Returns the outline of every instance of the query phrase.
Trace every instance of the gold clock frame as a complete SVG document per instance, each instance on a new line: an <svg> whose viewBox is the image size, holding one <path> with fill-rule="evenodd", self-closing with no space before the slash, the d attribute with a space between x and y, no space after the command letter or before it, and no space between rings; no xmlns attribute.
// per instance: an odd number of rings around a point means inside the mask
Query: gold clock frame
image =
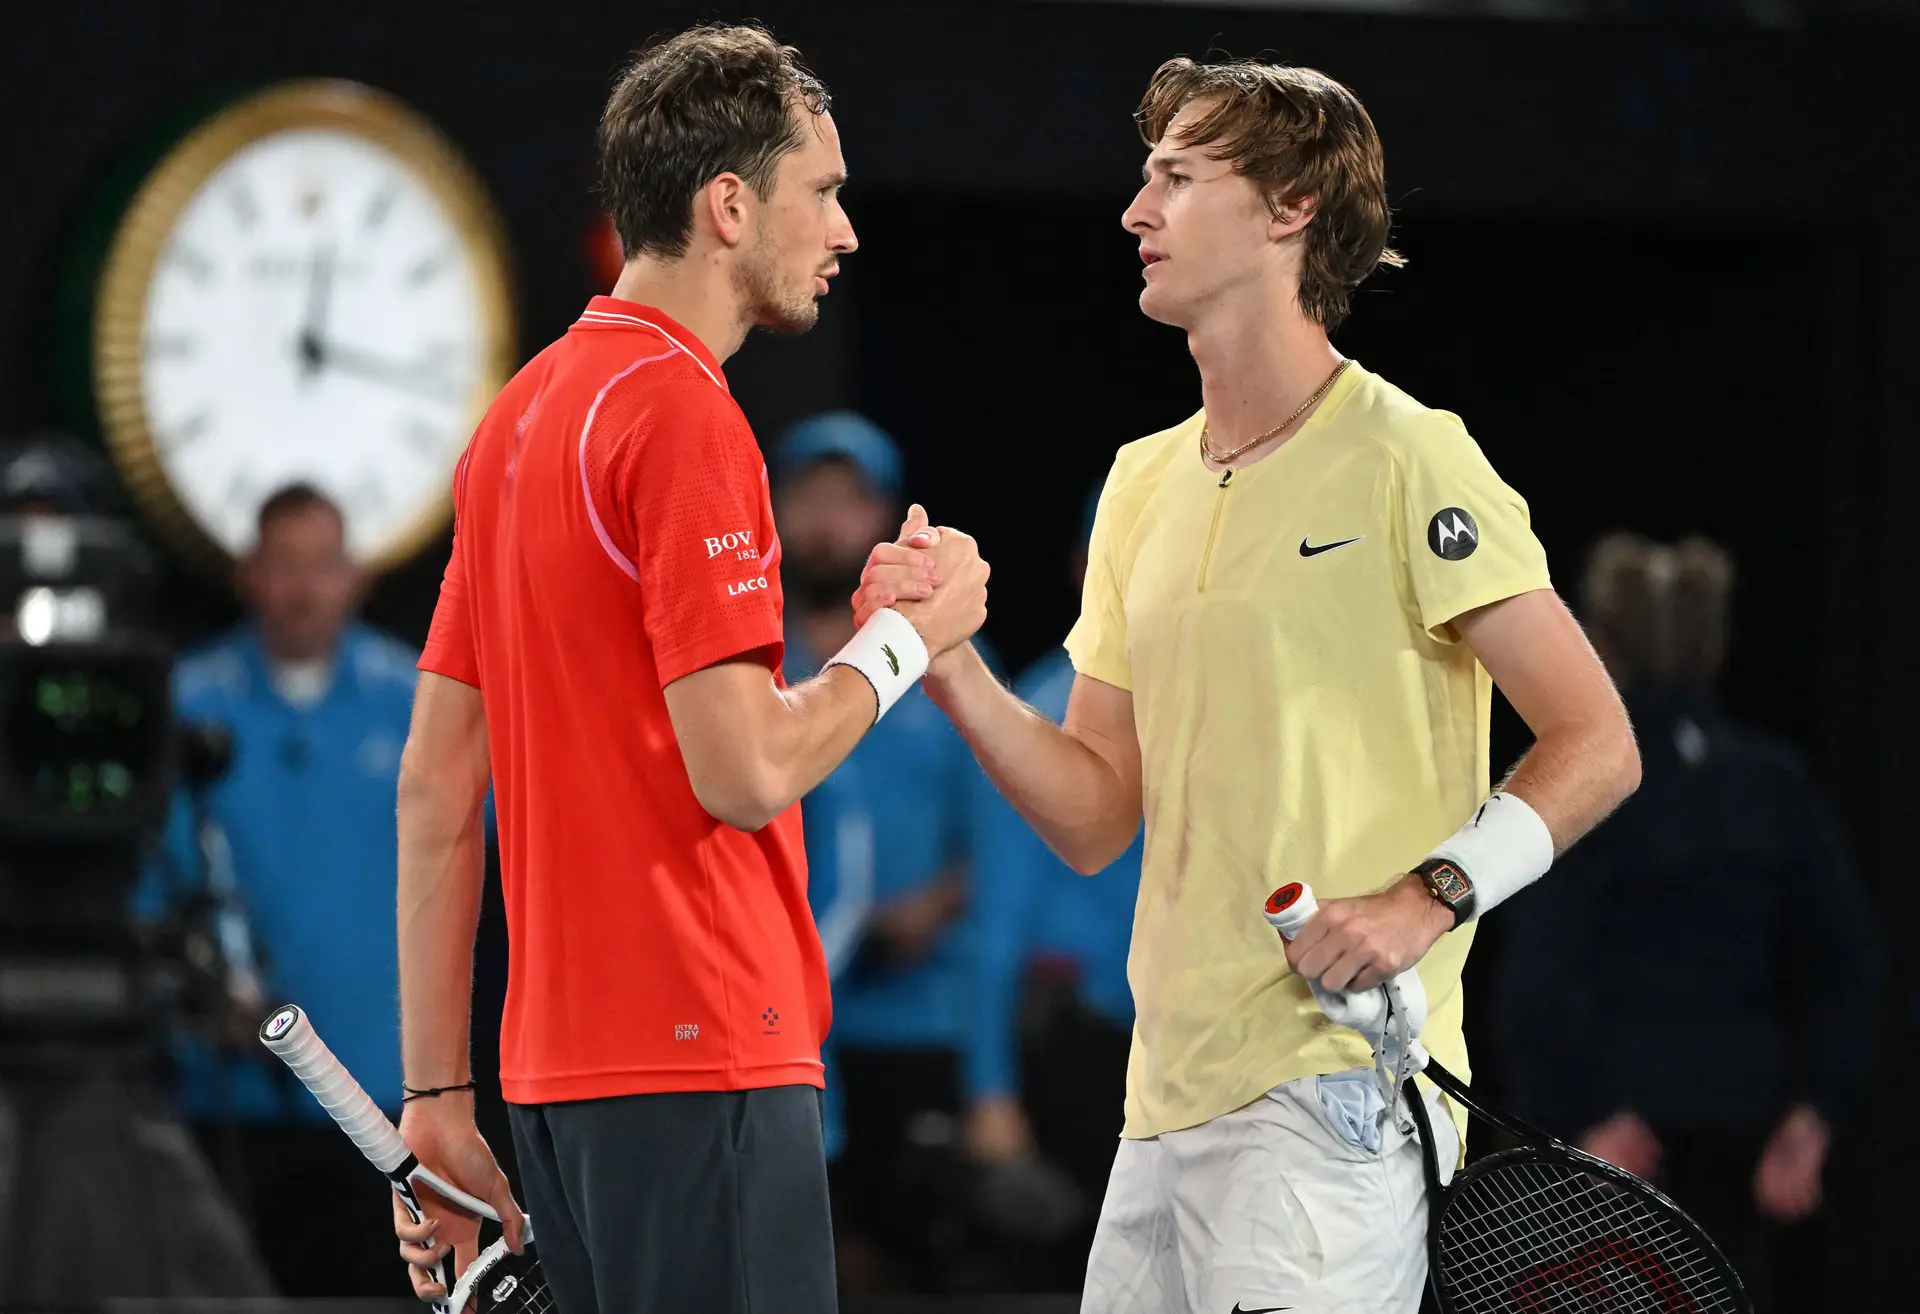
<svg viewBox="0 0 1920 1314"><path fill-rule="evenodd" d="M236 101L201 122L176 143L142 181L112 235L93 300L91 375L97 414L108 449L141 510L183 551L205 564L230 564L228 551L194 518L167 478L147 412L142 375L144 313L156 265L183 210L202 186L237 152L265 136L292 129L326 129L359 136L390 152L415 172L445 208L478 271L483 361L468 407L467 428L473 429L514 368L514 323L505 230L481 180L452 141L404 102L375 88L344 80L315 79L282 83ZM443 493L364 564L383 572L411 558L441 533L452 518L451 484L456 458L446 467Z"/></svg>

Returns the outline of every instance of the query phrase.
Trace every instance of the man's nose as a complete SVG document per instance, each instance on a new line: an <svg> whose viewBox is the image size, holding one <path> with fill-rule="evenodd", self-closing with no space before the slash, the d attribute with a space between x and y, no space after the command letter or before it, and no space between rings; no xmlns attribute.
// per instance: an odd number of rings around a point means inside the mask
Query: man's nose
<svg viewBox="0 0 1920 1314"><path fill-rule="evenodd" d="M1123 213L1122 218L1123 228L1130 232L1138 233L1150 230L1156 224L1157 216L1153 211L1145 186L1143 187Z"/></svg>

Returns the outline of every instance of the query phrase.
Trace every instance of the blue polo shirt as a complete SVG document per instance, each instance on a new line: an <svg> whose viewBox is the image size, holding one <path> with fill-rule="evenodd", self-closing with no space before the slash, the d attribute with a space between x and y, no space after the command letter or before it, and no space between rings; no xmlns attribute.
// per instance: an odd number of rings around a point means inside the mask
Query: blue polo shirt
<svg viewBox="0 0 1920 1314"><path fill-rule="evenodd" d="M294 706L278 693L257 630L247 625L182 658L175 669L174 696L180 719L222 723L234 737L231 772L209 790L210 812L231 848L234 879L263 965L269 1003L298 1002L342 1063L383 1106L397 1109L400 1089L396 947L396 787L415 685L417 652L370 627L354 625L343 635L329 690L311 707ZM182 1104L189 1115L270 1123L326 1121L325 1112L263 1051L223 1063L191 1043L181 1051ZM140 903L150 909L199 868L190 809L178 799L168 826L165 860L150 875Z"/></svg>
<svg viewBox="0 0 1920 1314"><path fill-rule="evenodd" d="M803 830L807 858L809 903L821 938L831 978L837 983L857 950L872 908L875 870L874 827L868 797L860 785L857 765L845 763L804 799ZM823 1110L826 1156L836 1158L845 1144L844 1108L833 1051L832 1033L822 1047L825 1081Z"/></svg>
<svg viewBox="0 0 1920 1314"><path fill-rule="evenodd" d="M982 775L963 739L917 684L867 733L831 782L859 800L871 823L873 863L871 901L873 908L928 884L950 865L972 867L972 801ZM947 930L924 960L898 967L856 959L835 978L833 1036L836 1045L881 1048L964 1048L971 1024L969 993L972 975L968 919L963 917ZM786 677L795 683L817 671L820 658L791 630L786 645ZM811 811L804 813L811 861L816 850L816 823Z"/></svg>
<svg viewBox="0 0 1920 1314"><path fill-rule="evenodd" d="M1083 878L1062 862L988 782L974 789L976 843L973 891L974 983L970 992L973 1011L966 1057L966 1082L970 1098L1018 1090L1015 1031L1021 978L1026 965L1037 957L1064 958L1072 963L1082 1004L1118 1027L1131 1027L1135 1011L1127 978L1127 960L1140 879L1144 835L1138 833L1121 858L1093 878ZM1035 664L1014 686L1018 696L1057 724L1064 720L1075 673L1066 652L1061 650Z"/></svg>

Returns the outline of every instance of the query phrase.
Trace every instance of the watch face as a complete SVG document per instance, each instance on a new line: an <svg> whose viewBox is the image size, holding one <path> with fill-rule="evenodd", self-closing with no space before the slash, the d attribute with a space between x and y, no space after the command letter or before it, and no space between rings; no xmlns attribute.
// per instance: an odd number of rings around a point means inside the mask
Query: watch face
<svg viewBox="0 0 1920 1314"><path fill-rule="evenodd" d="M248 550L260 501L289 482L310 481L343 505L355 555L379 563L403 555L442 527L450 477L479 414L504 380L507 351L503 258L469 180L437 153L449 150L405 110L372 93L320 83L305 114L297 104L191 150L192 177L137 205L101 292L96 361L103 413L119 455L134 447L157 469L159 485L192 526L229 556Z"/></svg>
<svg viewBox="0 0 1920 1314"><path fill-rule="evenodd" d="M1444 866L1436 871L1435 876L1443 895L1450 900L1456 900L1466 895L1470 888L1456 867Z"/></svg>

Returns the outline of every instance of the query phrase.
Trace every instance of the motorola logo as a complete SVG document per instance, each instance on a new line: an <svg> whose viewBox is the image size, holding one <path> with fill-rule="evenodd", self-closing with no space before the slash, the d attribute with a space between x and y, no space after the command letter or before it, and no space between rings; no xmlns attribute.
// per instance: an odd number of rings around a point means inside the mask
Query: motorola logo
<svg viewBox="0 0 1920 1314"><path fill-rule="evenodd" d="M1470 556L1478 547L1478 531L1476 521L1466 510L1456 507L1447 507L1435 514L1430 521L1427 533L1428 545L1433 553L1445 560L1456 561Z"/></svg>

